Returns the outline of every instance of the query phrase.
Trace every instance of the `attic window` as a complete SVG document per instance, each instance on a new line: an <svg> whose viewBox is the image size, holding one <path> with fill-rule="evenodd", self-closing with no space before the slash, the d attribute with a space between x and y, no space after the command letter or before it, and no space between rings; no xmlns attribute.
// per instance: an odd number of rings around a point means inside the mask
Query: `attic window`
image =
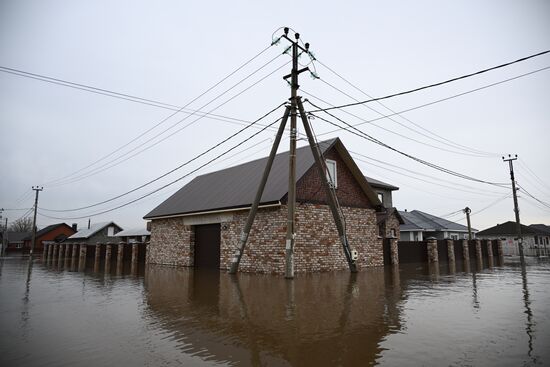
<svg viewBox="0 0 550 367"><path fill-rule="evenodd" d="M382 203L384 202L383 199L383 193L377 193L377 196L380 202Z"/></svg>
<svg viewBox="0 0 550 367"><path fill-rule="evenodd" d="M337 168L336 161L327 159L326 162L327 172L327 179L329 183L332 187L337 188Z"/></svg>
<svg viewBox="0 0 550 367"><path fill-rule="evenodd" d="M109 225L108 230L107 236L111 237L114 236L115 232L114 234L114 226L110 226Z"/></svg>

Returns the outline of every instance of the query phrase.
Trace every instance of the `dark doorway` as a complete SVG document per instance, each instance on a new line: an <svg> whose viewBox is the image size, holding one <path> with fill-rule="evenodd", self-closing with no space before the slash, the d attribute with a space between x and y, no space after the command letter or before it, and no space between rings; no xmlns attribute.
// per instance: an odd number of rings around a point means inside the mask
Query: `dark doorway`
<svg viewBox="0 0 550 367"><path fill-rule="evenodd" d="M195 267L208 268L214 268L219 269L220 265L220 224L215 224L201 225L195 226L195 237L194 260Z"/></svg>

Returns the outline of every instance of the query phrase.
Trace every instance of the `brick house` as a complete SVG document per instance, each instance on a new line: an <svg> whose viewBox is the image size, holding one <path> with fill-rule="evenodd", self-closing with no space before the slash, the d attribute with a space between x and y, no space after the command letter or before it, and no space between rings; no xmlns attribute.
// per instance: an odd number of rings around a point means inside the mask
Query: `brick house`
<svg viewBox="0 0 550 367"><path fill-rule="evenodd" d="M228 269L260 180L267 158L263 158L219 171L198 176L146 215L144 219L151 220L151 238L147 258L147 263L181 266L212 267L222 269ZM296 272L306 272L340 270L348 267L335 226L310 148L306 146L298 149L296 159L296 239L294 260ZM383 265L382 239L378 235L377 212L383 214L386 210L340 140L336 138L319 144L322 153L335 178L333 183L339 203L344 213L349 244L360 254L357 263L358 268ZM287 214L288 151L276 156L259 207L239 269L245 272L284 273L284 260Z"/></svg>
<svg viewBox="0 0 550 367"><path fill-rule="evenodd" d="M74 228L65 223L56 223L48 226L36 232L36 237L35 244L34 253L42 253L44 246L44 241L63 242L67 238L74 234L76 231ZM32 234L24 238L24 247L30 249L31 245L32 238Z"/></svg>

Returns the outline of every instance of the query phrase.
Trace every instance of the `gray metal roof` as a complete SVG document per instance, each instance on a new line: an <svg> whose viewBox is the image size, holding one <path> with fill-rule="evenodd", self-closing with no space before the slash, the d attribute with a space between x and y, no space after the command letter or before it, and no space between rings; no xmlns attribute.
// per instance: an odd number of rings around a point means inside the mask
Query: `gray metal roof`
<svg viewBox="0 0 550 367"><path fill-rule="evenodd" d="M110 225L114 225L121 229L123 228L119 226L115 223L111 221L112 222L102 222L93 224L88 228L82 229L77 232L69 237L67 238L70 239L79 239L84 238L86 239L90 237L101 230Z"/></svg>
<svg viewBox="0 0 550 367"><path fill-rule="evenodd" d="M468 227L433 215L416 210L411 211L399 211L399 212L405 223L400 226L400 231L451 231L468 232ZM476 229L472 228L472 231L476 232Z"/></svg>
<svg viewBox="0 0 550 367"><path fill-rule="evenodd" d="M120 237L139 236L149 236L151 232L144 228L131 228L133 229L129 229L121 231L116 234L115 233L115 237Z"/></svg>
<svg viewBox="0 0 550 367"><path fill-rule="evenodd" d="M196 177L190 182L146 215L145 219L226 209L232 209L250 206L253 201L263 173L268 157L266 157L236 166ZM288 151L276 155L261 200L260 204L278 203L288 192L288 164L289 156ZM359 180L364 178L338 137L318 143L323 153L336 146L344 160ZM296 150L296 179L299 180L314 164L314 159L310 147L307 145ZM378 200L367 181L363 180L360 184L367 195L373 203L379 204Z"/></svg>

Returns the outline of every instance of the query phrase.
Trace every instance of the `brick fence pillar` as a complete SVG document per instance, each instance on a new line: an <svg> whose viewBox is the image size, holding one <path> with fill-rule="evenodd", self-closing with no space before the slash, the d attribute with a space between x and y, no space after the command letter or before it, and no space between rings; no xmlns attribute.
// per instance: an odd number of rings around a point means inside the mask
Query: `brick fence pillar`
<svg viewBox="0 0 550 367"><path fill-rule="evenodd" d="M73 243L72 246L72 257L75 258L77 257L78 251L78 243Z"/></svg>
<svg viewBox="0 0 550 367"><path fill-rule="evenodd" d="M52 259L53 255L53 244L49 244L48 246L48 250L47 259L49 261Z"/></svg>
<svg viewBox="0 0 550 367"><path fill-rule="evenodd" d="M118 245L117 258L117 262L122 262L124 257L124 247L125 243L124 242L120 242Z"/></svg>
<svg viewBox="0 0 550 367"><path fill-rule="evenodd" d="M437 241L435 238L431 237L427 239L427 243L428 261L430 263L438 263L438 256Z"/></svg>
<svg viewBox="0 0 550 367"><path fill-rule="evenodd" d="M466 261L464 262L469 261L469 244L468 240L464 240L462 241L463 253L463 260Z"/></svg>
<svg viewBox="0 0 550 367"><path fill-rule="evenodd" d="M138 260L138 254L139 244L137 243L133 243L132 246L132 252L131 261L132 263L136 263Z"/></svg>
<svg viewBox="0 0 550 367"><path fill-rule="evenodd" d="M449 263L454 263L455 261L454 244L454 240L447 239L449 240L446 240L447 245L447 249L448 259Z"/></svg>
<svg viewBox="0 0 550 367"><path fill-rule="evenodd" d="M483 262L482 251L482 247L481 240L475 240L476 258L478 264L478 268L482 268Z"/></svg>
<svg viewBox="0 0 550 367"><path fill-rule="evenodd" d="M111 243L107 243L106 245L105 262L105 273L109 273L110 272L111 264L112 249L112 245Z"/></svg>
<svg viewBox="0 0 550 367"><path fill-rule="evenodd" d="M65 251L65 244L60 244L59 251L59 257L58 261L61 262L61 261L64 257Z"/></svg>
<svg viewBox="0 0 550 367"><path fill-rule="evenodd" d="M488 256L489 258L493 258L494 254L493 253L493 245L492 247L493 242L492 240L488 240L487 243L487 248Z"/></svg>
<svg viewBox="0 0 550 367"><path fill-rule="evenodd" d="M43 260L46 259L47 255L47 249L49 246L47 244L43 243L43 251L42 256Z"/></svg>
<svg viewBox="0 0 550 367"><path fill-rule="evenodd" d="M87 252L87 243L82 243L81 245L80 243L80 247L79 266L79 271L83 271L85 269Z"/></svg>
<svg viewBox="0 0 550 367"><path fill-rule="evenodd" d="M391 264L393 265L397 265L399 264L398 247L398 239L396 238L391 238L389 239L390 243L391 259Z"/></svg>
<svg viewBox="0 0 550 367"><path fill-rule="evenodd" d="M53 247L53 257L51 257L55 260L57 259L59 248L59 244L54 244Z"/></svg>
<svg viewBox="0 0 550 367"><path fill-rule="evenodd" d="M500 257L502 257L504 256L503 247L503 241L499 239L498 241L497 239L497 243L498 253L497 255Z"/></svg>

